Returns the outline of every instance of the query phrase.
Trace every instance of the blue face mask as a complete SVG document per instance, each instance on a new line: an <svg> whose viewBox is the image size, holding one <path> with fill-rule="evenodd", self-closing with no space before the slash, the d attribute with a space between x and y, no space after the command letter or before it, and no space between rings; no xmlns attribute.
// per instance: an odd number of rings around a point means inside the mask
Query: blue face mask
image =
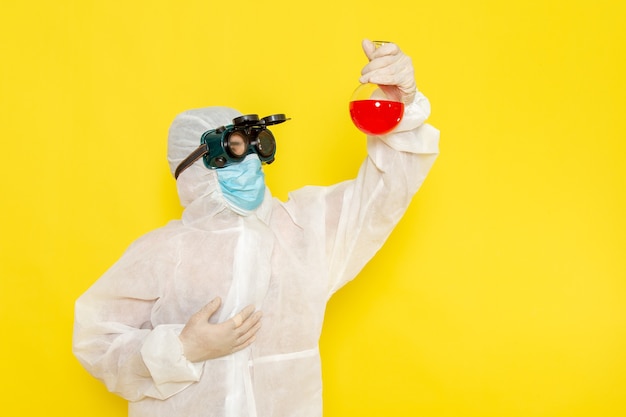
<svg viewBox="0 0 626 417"><path fill-rule="evenodd" d="M218 181L225 199L231 204L238 208L247 211L251 211L257 208L262 202L264 198L265 190L264 174L261 168L261 162L256 155L248 155L242 162L230 165L216 170Z"/></svg>

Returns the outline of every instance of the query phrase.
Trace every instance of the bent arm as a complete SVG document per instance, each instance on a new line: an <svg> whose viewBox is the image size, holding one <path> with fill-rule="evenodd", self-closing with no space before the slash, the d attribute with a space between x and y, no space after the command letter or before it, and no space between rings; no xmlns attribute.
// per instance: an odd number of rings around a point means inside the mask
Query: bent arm
<svg viewBox="0 0 626 417"><path fill-rule="evenodd" d="M383 136L367 136L368 156L361 166L357 178L340 184L330 191L327 197L326 237L327 253L329 260L330 292L334 292L355 276L375 254L379 250L407 209L413 197L424 181L438 154L439 131L433 127L424 123L430 112L430 106L427 99L419 91L413 102L406 106L404 118L400 125L390 134Z"/></svg>
<svg viewBox="0 0 626 417"><path fill-rule="evenodd" d="M118 262L76 301L73 340L73 353L89 373L104 382L108 389L128 400L134 401L147 397L163 399L173 395L200 379L202 364L193 364L184 357L182 346L178 336L185 324L159 325L153 327L151 319L152 310L159 297L160 286L155 269L167 270L163 259L156 261L145 253L151 251L149 239L144 239L131 247Z"/></svg>

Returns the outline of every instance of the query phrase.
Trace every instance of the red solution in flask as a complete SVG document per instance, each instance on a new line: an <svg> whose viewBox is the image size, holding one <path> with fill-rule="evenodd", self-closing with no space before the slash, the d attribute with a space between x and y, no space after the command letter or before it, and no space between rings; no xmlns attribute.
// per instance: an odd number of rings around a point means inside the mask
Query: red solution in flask
<svg viewBox="0 0 626 417"><path fill-rule="evenodd" d="M350 102L350 114L354 124L358 129L367 134L375 135L379 135L387 133L394 129L400 122L402 118L404 110L404 104L400 102L385 100L368 99L370 100L356 100Z"/></svg>

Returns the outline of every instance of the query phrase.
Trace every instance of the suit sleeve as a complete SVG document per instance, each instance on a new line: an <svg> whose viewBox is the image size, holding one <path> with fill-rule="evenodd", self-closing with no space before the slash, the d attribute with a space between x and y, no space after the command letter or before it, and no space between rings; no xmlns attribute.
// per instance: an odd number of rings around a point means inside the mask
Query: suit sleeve
<svg viewBox="0 0 626 417"><path fill-rule="evenodd" d="M419 92L413 103L407 106L401 124L390 134L383 136L367 136L368 156L362 164L355 179L341 183L329 189L326 199L325 218L327 255L329 262L330 293L334 292L347 282L353 279L384 243L407 209L413 197L423 183L439 152L439 131L433 127L424 123L430 112L429 101Z"/></svg>

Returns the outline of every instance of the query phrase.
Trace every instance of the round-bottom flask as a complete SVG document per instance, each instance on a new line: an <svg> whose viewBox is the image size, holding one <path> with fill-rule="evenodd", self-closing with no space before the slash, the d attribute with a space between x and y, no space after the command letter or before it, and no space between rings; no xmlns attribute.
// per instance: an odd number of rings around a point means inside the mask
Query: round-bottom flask
<svg viewBox="0 0 626 417"><path fill-rule="evenodd" d="M402 119L404 111L404 103L395 99L388 97L380 86L370 83L360 85L352 94L349 105L350 116L355 126L364 133L374 135L379 135L387 133L394 129L398 125ZM377 48L381 46L386 42L382 41L374 41Z"/></svg>

